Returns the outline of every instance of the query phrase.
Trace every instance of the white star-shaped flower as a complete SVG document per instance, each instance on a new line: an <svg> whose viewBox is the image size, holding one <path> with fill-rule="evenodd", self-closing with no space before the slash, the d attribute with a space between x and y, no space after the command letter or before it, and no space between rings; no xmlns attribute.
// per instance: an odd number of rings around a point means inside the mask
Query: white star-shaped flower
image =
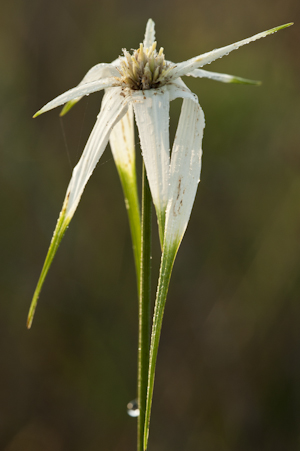
<svg viewBox="0 0 300 451"><path fill-rule="evenodd" d="M65 114L72 106L84 96L100 90L106 90L99 115L79 161L73 171L64 202L29 312L28 327L30 327L41 287L62 237L74 214L86 185L109 140L117 166L125 171L130 162L130 153L133 148L133 110L139 132L142 152L150 188L157 216L161 245L178 248L188 223L200 177L202 148L201 148L204 126L204 116L196 95L192 93L180 78L184 76L207 78L227 83L258 83L237 77L205 71L200 68L244 45L273 33L292 24L288 24L257 34L252 37L176 64L166 60L162 49L156 50L154 23L150 18L147 24L144 41L132 54L124 50L124 55L110 64L100 63L90 69L78 86L64 93L48 103L36 113L34 117L66 103L61 114ZM169 139L169 103L176 98L182 98L183 102L178 126L171 153Z"/></svg>

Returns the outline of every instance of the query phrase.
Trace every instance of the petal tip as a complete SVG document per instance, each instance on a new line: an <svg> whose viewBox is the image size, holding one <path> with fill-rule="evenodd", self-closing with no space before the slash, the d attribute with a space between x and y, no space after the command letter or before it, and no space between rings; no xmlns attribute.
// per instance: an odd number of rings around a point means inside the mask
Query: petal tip
<svg viewBox="0 0 300 451"><path fill-rule="evenodd" d="M31 329L32 324L34 316L37 303L37 299L38 300L35 293L32 300L28 314L27 321L26 325L28 330Z"/></svg>
<svg viewBox="0 0 300 451"><path fill-rule="evenodd" d="M64 107L59 114L59 117L62 117L66 115L68 111L69 110L64 109L66 108Z"/></svg>
<svg viewBox="0 0 300 451"><path fill-rule="evenodd" d="M76 104L78 100L76 99L75 98L72 102L72 100L67 102L62 109L59 115L61 117L62 117L68 113L72 107Z"/></svg>
<svg viewBox="0 0 300 451"><path fill-rule="evenodd" d="M262 84L262 82L258 80L252 80L239 77L233 77L231 81L231 83L240 84L245 84L258 86Z"/></svg>
<svg viewBox="0 0 300 451"><path fill-rule="evenodd" d="M154 43L155 39L155 25L154 21L150 18L149 18L146 25L146 29L145 34L144 41L143 43L145 48L149 48Z"/></svg>
<svg viewBox="0 0 300 451"><path fill-rule="evenodd" d="M37 288L33 296L29 310L27 318L27 324L26 322L27 329L29 329L31 328L35 312L38 300L40 289Z"/></svg>
<svg viewBox="0 0 300 451"><path fill-rule="evenodd" d="M28 315L26 326L29 331L31 328L33 318L32 318L29 316Z"/></svg>
<svg viewBox="0 0 300 451"><path fill-rule="evenodd" d="M268 32L268 34L271 34L276 32L282 29L292 26L294 23L295 22L291 22L286 24L270 29Z"/></svg>

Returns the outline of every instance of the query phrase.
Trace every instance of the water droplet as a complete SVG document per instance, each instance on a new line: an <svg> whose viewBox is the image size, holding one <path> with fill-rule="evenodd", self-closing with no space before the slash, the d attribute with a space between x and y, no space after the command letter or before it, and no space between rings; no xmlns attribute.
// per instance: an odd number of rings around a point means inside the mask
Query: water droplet
<svg viewBox="0 0 300 451"><path fill-rule="evenodd" d="M129 416L134 417L138 417L139 415L139 411L137 399L130 401L127 405L127 412Z"/></svg>

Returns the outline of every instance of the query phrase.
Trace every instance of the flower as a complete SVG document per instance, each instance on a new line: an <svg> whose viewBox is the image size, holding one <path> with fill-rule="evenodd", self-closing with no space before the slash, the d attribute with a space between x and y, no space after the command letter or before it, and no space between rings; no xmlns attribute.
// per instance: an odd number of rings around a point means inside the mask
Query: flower
<svg viewBox="0 0 300 451"><path fill-rule="evenodd" d="M207 78L227 83L258 83L233 76L206 71L200 68L244 45L259 39L291 25L291 23L271 29L235 43L176 64L165 59L163 48L156 50L154 23L150 18L147 25L143 44L131 54L124 49L123 55L110 64L101 63L91 68L77 87L69 90L48 103L34 115L34 117L61 105L66 104L61 113L63 115L84 96L97 91L106 90L99 115L79 161L73 171L64 202L32 302L28 318L28 328L31 325L39 294L47 273L60 242L75 212L85 187L109 140L117 166L122 171L129 171L132 178L134 171L131 160L133 132L133 109L139 133L142 152L150 188L156 211L161 245L178 248L188 223L200 177L202 150L201 146L204 127L204 116L196 95L192 93L180 78L184 76ZM183 103L171 156L169 144L169 103L176 98L183 98Z"/></svg>

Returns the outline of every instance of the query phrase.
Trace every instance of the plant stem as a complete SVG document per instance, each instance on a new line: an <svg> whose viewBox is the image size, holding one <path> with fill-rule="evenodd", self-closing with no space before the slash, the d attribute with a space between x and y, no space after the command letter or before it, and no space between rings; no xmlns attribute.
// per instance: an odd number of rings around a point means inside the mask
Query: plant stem
<svg viewBox="0 0 300 451"><path fill-rule="evenodd" d="M160 273L155 304L152 328L149 365L149 372L147 384L147 395L145 419L144 434L144 451L147 450L152 401L154 385L156 363L161 331L164 311L168 290L169 284L174 263L177 252L180 243L176 242L171 246L164 246L161 260Z"/></svg>
<svg viewBox="0 0 300 451"><path fill-rule="evenodd" d="M139 299L139 331L138 354L138 402L139 410L137 440L137 451L143 451L143 444L145 417L149 360L150 336L150 308L151 286L151 229L152 207L152 199L144 164L143 165L142 200L142 219L141 242L140 288Z"/></svg>

